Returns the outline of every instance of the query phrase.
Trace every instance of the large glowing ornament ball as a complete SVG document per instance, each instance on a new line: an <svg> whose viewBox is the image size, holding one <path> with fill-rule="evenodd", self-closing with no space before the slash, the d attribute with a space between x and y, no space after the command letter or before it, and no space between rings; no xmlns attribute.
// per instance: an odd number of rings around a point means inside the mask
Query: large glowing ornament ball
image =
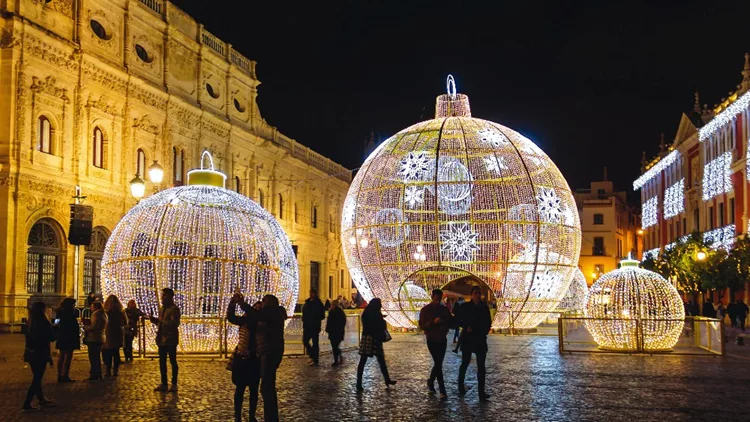
<svg viewBox="0 0 750 422"><path fill-rule="evenodd" d="M290 241L275 218L260 206L246 197L224 188L225 175L213 170L213 162L210 169L191 170L188 174L188 186L176 187L159 192L141 201L125 215L115 228L106 246L102 262L102 290L104 295L115 294L125 303L134 298L142 311L157 315L161 288L169 287L175 291L175 302L181 308L180 349L187 352L218 351L224 336L223 321L228 303L234 292L242 292L250 304L268 294L275 294L291 316L298 296L299 283L297 262ZM147 346L154 349L154 327L147 322ZM234 343L237 331L231 325L228 334L230 345ZM207 158L212 161L210 155L204 152L201 163Z"/></svg>
<svg viewBox="0 0 750 422"><path fill-rule="evenodd" d="M569 186L553 162L530 140L508 127L472 117L468 97L455 91L453 79L449 77L448 93L437 98L435 118L409 127L385 140L367 159L354 178L344 204L342 220L342 242L346 261L354 282L365 299L381 298L389 323L402 327L414 327L414 303L420 303L422 291L429 292L461 277L472 276L489 286L498 301L498 311L493 327L533 328L553 311L567 290L578 260L581 237L577 209ZM418 286L417 302L411 297Z"/></svg>
<svg viewBox="0 0 750 422"><path fill-rule="evenodd" d="M677 342L683 329L685 315L682 301L676 288L659 274L638 267L638 261L629 259L621 261L621 268L604 274L591 286L585 308L586 326L596 342L603 349L626 351L637 351L640 343L643 351L669 351Z"/></svg>

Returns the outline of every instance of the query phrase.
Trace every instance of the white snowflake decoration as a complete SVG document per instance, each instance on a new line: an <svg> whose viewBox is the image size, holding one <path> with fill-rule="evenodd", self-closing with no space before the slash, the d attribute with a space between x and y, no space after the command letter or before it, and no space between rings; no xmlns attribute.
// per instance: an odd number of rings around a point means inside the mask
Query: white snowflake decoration
<svg viewBox="0 0 750 422"><path fill-rule="evenodd" d="M422 204L424 200L424 189L420 188L416 186L406 186L404 194L404 201L410 208L414 208L418 204Z"/></svg>
<svg viewBox="0 0 750 422"><path fill-rule="evenodd" d="M500 173L500 170L507 170L508 168L504 161L504 157L497 157L493 155L484 158L485 165L488 172Z"/></svg>
<svg viewBox="0 0 750 422"><path fill-rule="evenodd" d="M419 151L415 152L409 152L400 162L400 168L398 174L405 182L414 181L419 181L423 180L430 167L431 160L424 151Z"/></svg>
<svg viewBox="0 0 750 422"><path fill-rule="evenodd" d="M559 223L562 216L561 201L554 189L548 188L540 187L537 195L538 205L538 209L543 221L550 223Z"/></svg>
<svg viewBox="0 0 750 422"><path fill-rule="evenodd" d="M530 292L537 299L549 299L551 290L559 284L559 275L548 269L543 272L537 272L534 276Z"/></svg>
<svg viewBox="0 0 750 422"><path fill-rule="evenodd" d="M477 132L478 137L481 142L489 144L496 148L500 147L509 143L508 139L503 133L499 132L489 129L484 129Z"/></svg>
<svg viewBox="0 0 750 422"><path fill-rule="evenodd" d="M453 261L470 261L473 252L480 249L477 243L478 234L469 227L468 223L460 224L449 224L448 229L440 231L441 253L445 253L450 255Z"/></svg>

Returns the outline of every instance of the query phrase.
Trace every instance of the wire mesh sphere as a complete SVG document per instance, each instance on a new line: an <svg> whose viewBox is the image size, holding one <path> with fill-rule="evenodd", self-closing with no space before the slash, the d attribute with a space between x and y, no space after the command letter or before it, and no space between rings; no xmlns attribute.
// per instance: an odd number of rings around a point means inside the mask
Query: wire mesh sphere
<svg viewBox="0 0 750 422"><path fill-rule="evenodd" d="M366 300L379 296L388 315L388 322L398 327L413 327L413 301L398 299L404 283L411 280L427 293L469 273L488 286L499 303L507 304L508 318L495 320L494 328L534 327L553 311L566 292L578 261L581 237L577 209L570 188L555 164L531 141L517 132L499 124L471 117L468 98L462 94L438 96L435 119L416 124L388 138L368 157L354 179L344 203L342 219L342 242L346 261L356 287ZM414 277L418 272L440 267L440 277ZM513 264L520 267L521 277L508 269Z"/></svg>
<svg viewBox="0 0 750 422"><path fill-rule="evenodd" d="M575 273L567 292L558 305L558 309L569 312L583 312L585 307L588 290L588 286L584 274L579 268Z"/></svg>
<svg viewBox="0 0 750 422"><path fill-rule="evenodd" d="M596 342L603 349L627 351L636 351L640 342L644 351L669 351L677 342L684 326L685 315L682 301L676 288L659 274L637 267L637 260L634 264L629 264L603 275L590 288L585 305L586 326Z"/></svg>
<svg viewBox="0 0 750 422"><path fill-rule="evenodd" d="M175 302L181 311L180 348L186 352L218 351L226 334L229 344L234 344L238 332L233 325L224 333L224 316L231 296L236 292L242 292L249 304L260 300L266 294L275 294L291 316L298 296L299 282L297 262L290 241L275 218L252 200L224 188L209 186L183 186L161 191L143 200L128 212L115 228L106 246L102 262L102 290L104 295L115 294L124 302L134 298L142 311L157 315L161 288L169 287L175 291ZM155 327L147 323L147 337L153 337ZM155 348L153 341L147 341L147 346Z"/></svg>

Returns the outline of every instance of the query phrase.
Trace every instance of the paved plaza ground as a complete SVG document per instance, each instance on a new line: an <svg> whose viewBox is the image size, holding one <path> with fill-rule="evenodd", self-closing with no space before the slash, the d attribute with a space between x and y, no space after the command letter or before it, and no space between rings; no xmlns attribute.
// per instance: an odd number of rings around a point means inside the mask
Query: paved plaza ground
<svg viewBox="0 0 750 422"><path fill-rule="evenodd" d="M304 358L286 358L281 365L278 384L282 420L293 421L600 421L686 421L690 420L733 421L748 420L750 393L750 355L744 347L730 346L726 357L600 355L590 354L559 355L556 336L491 336L488 360L488 384L492 396L489 403L480 403L477 398L473 362L466 381L474 386L463 399L455 393L459 357L448 351L445 363L450 398L445 401L428 394L425 382L431 363L422 334L398 334L384 347L392 376L400 382L394 387L386 389L374 359L365 371L365 393L359 396L355 392L357 353L346 352L344 367L331 367L329 354L321 358L322 367L310 368ZM158 362L148 359L124 366L119 377L96 383L56 384L54 370L48 370L44 384L45 393L59 403L36 414L21 414L20 407L31 377L20 358L21 335L0 335L0 351L4 351L6 361L0 360L0 420L111 421L144 420L226 421L232 419L232 384L224 362L204 359L181 360L179 393L156 393L151 391L158 382ZM88 364L84 355L77 355L73 365L72 378L80 380L87 376Z"/></svg>

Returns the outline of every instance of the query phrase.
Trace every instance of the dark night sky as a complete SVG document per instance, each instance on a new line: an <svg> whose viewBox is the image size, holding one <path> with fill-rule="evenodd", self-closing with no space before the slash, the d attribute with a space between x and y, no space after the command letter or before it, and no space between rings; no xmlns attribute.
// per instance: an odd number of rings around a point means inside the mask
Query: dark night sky
<svg viewBox="0 0 750 422"><path fill-rule="evenodd" d="M740 82L744 53L750 49L747 20L750 15L750 2L659 2L659 6L636 3L501 1L312 1L296 3L281 1L173 1L208 29L258 64L260 111L266 120L287 135L352 169L363 162L363 142L373 129L380 139L433 115L435 96L444 92L446 74L453 73L460 91L470 96L473 116L495 121L520 131L537 143L561 169L572 188L588 187L588 181L600 178L605 164L617 188L631 190L632 182L639 174L642 149L651 158L658 150L660 132L671 143L682 113L692 110L694 92L699 89L702 103L715 104Z"/></svg>

